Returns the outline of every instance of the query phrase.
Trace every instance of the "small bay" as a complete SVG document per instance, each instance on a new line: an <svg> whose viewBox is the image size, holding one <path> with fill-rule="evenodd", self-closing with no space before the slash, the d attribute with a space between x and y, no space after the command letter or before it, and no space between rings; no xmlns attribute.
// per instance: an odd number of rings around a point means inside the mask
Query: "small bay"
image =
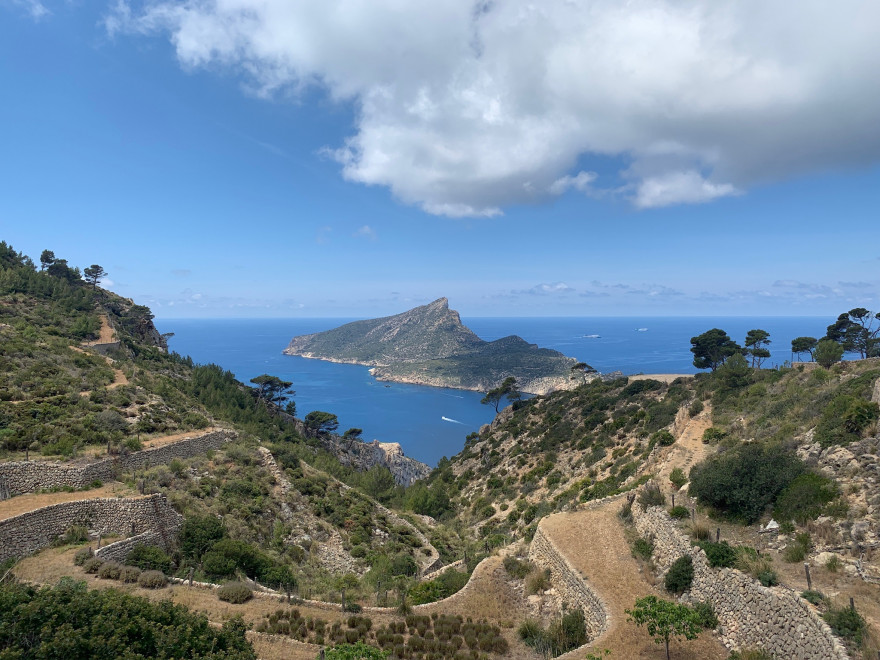
<svg viewBox="0 0 880 660"><path fill-rule="evenodd" d="M233 372L244 383L265 372L294 382L298 417L316 409L331 412L339 416L340 432L350 427L362 428L364 439L400 443L406 454L434 466L441 456L452 456L462 449L466 435L494 418L494 408L480 404L483 393L375 381L364 366L339 364L281 354L293 336L331 329L354 319L296 319L156 319L160 332L175 332L169 343L170 349L199 363L214 363ZM463 318L463 323L488 342L514 333L544 348L551 348L589 364L603 372L621 371L625 374L646 373L694 373L689 338L716 326L723 329L741 344L748 329L761 328L771 333L771 357L765 366L780 365L790 358L790 340L801 335L821 337L833 319L822 317L688 317L494 318Z"/></svg>

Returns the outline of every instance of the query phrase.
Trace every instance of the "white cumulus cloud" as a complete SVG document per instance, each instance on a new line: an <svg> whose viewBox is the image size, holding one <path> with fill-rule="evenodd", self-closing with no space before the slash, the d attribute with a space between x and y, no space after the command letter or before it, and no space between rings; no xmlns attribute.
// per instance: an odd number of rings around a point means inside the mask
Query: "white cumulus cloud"
<svg viewBox="0 0 880 660"><path fill-rule="evenodd" d="M397 198L431 213L456 217L497 215L505 205L536 201L571 190L594 192L593 187L630 198L638 208L706 202L742 191L755 184L833 168L865 167L880 160L880 100L875 81L880 62L880 3L851 0L789 3L758 1L686 3L674 0L568 0L564 2L461 0L404 3L399 0L296 2L280 0L148 0L144 4L120 0L104 22L111 33L167 36L184 68L225 68L246 79L249 92L266 96L296 95L308 87L320 87L333 99L356 103L356 125L343 144L327 145L347 181L387 186ZM583 156L619 158L624 184L577 171Z"/></svg>

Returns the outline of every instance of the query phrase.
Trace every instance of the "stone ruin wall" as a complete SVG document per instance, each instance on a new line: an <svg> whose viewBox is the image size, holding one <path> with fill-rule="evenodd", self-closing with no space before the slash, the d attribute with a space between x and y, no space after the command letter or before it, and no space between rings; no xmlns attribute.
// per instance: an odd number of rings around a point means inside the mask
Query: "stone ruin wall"
<svg viewBox="0 0 880 660"><path fill-rule="evenodd" d="M100 498L60 503L41 508L0 521L0 562L15 557L26 556L48 545L74 525L83 525L98 534L141 535L146 531L155 533L151 537L166 547L179 531L183 518L170 507L164 495L158 494L140 498Z"/></svg>
<svg viewBox="0 0 880 660"><path fill-rule="evenodd" d="M804 599L787 587L765 587L749 576L735 569L712 569L703 550L691 544L662 507L654 507L644 510L636 503L632 508L635 525L640 535L654 541L653 559L661 573L665 573L676 559L686 554L693 558L694 578L692 586L685 598L691 602L705 601L712 604L720 623L719 629L722 640L727 646L736 649L758 647L780 658L797 658L801 660L847 660L849 656L841 643L832 633L829 627Z"/></svg>
<svg viewBox="0 0 880 660"><path fill-rule="evenodd" d="M9 462L0 464L0 491L9 497L39 490L63 487L85 488L95 481L112 481L121 473L169 463L173 458L190 458L221 447L236 436L234 431L219 430L154 448L148 449L82 466L69 465L57 462L30 461L24 462Z"/></svg>
<svg viewBox="0 0 880 660"><path fill-rule="evenodd" d="M559 551L543 531L539 524L530 546L528 558L539 567L549 569L553 586L570 609L583 609L589 639L594 640L606 630L608 623L607 610L599 597L588 585L586 581Z"/></svg>

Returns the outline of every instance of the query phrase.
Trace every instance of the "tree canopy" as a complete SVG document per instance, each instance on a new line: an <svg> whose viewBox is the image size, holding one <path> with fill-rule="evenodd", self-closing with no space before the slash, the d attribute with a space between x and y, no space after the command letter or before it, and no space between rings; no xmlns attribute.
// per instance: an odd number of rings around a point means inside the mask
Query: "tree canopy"
<svg viewBox="0 0 880 660"><path fill-rule="evenodd" d="M295 391L291 389L292 385L292 381L284 381L278 377L265 374L252 378L250 382L256 385L255 391L257 399L271 405L280 407L289 399L295 395Z"/></svg>
<svg viewBox="0 0 880 660"><path fill-rule="evenodd" d="M825 338L836 342L842 345L845 352L857 352L863 358L880 356L880 312L872 312L865 308L858 307L840 315L835 323L828 326Z"/></svg>
<svg viewBox="0 0 880 660"><path fill-rule="evenodd" d="M770 352L768 347L771 342L769 333L761 329L753 329L748 331L744 343L745 349L744 353L751 358L751 367L756 368L760 368L764 360L770 357Z"/></svg>
<svg viewBox="0 0 880 660"><path fill-rule="evenodd" d="M92 264L92 265L84 269L83 273L87 282L91 284L93 288L96 288L99 281L108 275L104 268L97 264Z"/></svg>
<svg viewBox="0 0 880 660"><path fill-rule="evenodd" d="M670 639L683 637L688 640L696 639L702 629L698 615L694 610L686 605L664 600L652 595L636 600L633 610L624 610L629 615L628 620L639 626L645 625L649 634L657 644L665 644L667 660L670 658L669 647Z"/></svg>
<svg viewBox="0 0 880 660"><path fill-rule="evenodd" d="M501 385L488 391L481 401L482 404L493 405L497 414L500 403L505 397L511 402L521 400L521 394L517 388L516 378L512 376L505 378Z"/></svg>
<svg viewBox="0 0 880 660"><path fill-rule="evenodd" d="M691 351L694 355L693 363L699 370L708 368L714 371L724 363L726 359L742 350L740 346L729 337L727 333L720 329L714 328L700 335L691 338Z"/></svg>
<svg viewBox="0 0 880 660"><path fill-rule="evenodd" d="M571 367L572 377L580 376L582 380L582 383L585 383L588 375L597 373L597 370L585 362L578 362Z"/></svg>
<svg viewBox="0 0 880 660"><path fill-rule="evenodd" d="M809 353L811 361L815 360L815 351L818 341L815 337L803 336L792 339L791 346L791 350L793 354L798 356L803 353Z"/></svg>
<svg viewBox="0 0 880 660"><path fill-rule="evenodd" d="M312 411L305 416L304 421L307 428L317 435L323 435L331 433L337 430L339 425L337 415L322 411Z"/></svg>

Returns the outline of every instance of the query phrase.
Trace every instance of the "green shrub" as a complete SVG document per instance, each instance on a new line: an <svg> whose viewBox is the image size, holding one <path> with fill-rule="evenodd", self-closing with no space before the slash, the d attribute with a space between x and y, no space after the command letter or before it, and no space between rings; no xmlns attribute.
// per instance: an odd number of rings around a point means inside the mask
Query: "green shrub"
<svg viewBox="0 0 880 660"><path fill-rule="evenodd" d="M166 573L170 573L172 566L171 558L158 546L138 544L128 554L125 561L126 565L134 566L143 570L156 570Z"/></svg>
<svg viewBox="0 0 880 660"><path fill-rule="evenodd" d="M213 627L204 615L190 612L186 607L168 602L155 602L114 589L88 589L86 583L64 578L55 586L38 588L7 581L0 584L0 628L3 632L3 658L59 658L69 659L150 658L155 660L190 659L256 660L256 655L245 635L247 627L240 619L226 622L222 627Z"/></svg>
<svg viewBox="0 0 880 660"><path fill-rule="evenodd" d="M861 646L864 637L867 631L867 625L865 619L854 609L847 607L838 609L836 608L831 608L823 614L823 618L835 634L851 643L856 647Z"/></svg>
<svg viewBox="0 0 880 660"><path fill-rule="evenodd" d="M508 556L504 558L503 565L507 573L513 577L519 579L523 579L534 569L534 565L527 561L520 560L513 556Z"/></svg>
<svg viewBox="0 0 880 660"><path fill-rule="evenodd" d="M139 568L131 566L122 566L120 576L121 581L125 583L137 583L142 571Z"/></svg>
<svg viewBox="0 0 880 660"><path fill-rule="evenodd" d="M825 601L825 597L820 591L814 590L806 590L801 593L801 597L802 597L810 603L816 606L822 605Z"/></svg>
<svg viewBox="0 0 880 660"><path fill-rule="evenodd" d="M153 589L162 588L166 586L168 582L166 575L159 571L149 570L141 573L138 578L137 585L143 588Z"/></svg>
<svg viewBox="0 0 880 660"><path fill-rule="evenodd" d="M78 566L82 566L87 560L93 557L94 553L90 545L82 548L78 549L74 555L74 564Z"/></svg>
<svg viewBox="0 0 880 660"><path fill-rule="evenodd" d="M705 444L712 444L716 443L725 437L726 435L724 432L717 428L713 427L708 427L704 432L702 438L702 442Z"/></svg>
<svg viewBox="0 0 880 660"><path fill-rule="evenodd" d="M185 519L179 535L179 544L182 554L187 557L196 559L201 557L206 552L217 542L226 537L226 531L222 520L214 516L193 516Z"/></svg>
<svg viewBox="0 0 880 660"><path fill-rule="evenodd" d="M774 656L764 650L756 649L744 649L737 651L732 651L727 660L775 660Z"/></svg>
<svg viewBox="0 0 880 660"><path fill-rule="evenodd" d="M676 594L680 594L689 589L693 581L694 574L693 561L691 555L684 555L676 560L671 566L664 579L664 587L671 593Z"/></svg>
<svg viewBox="0 0 880 660"><path fill-rule="evenodd" d="M734 448L700 463L691 469L689 493L702 503L713 507L725 515L751 524L758 520L765 510L785 488L806 470L804 463L792 452L777 444L749 443Z"/></svg>
<svg viewBox="0 0 880 660"><path fill-rule="evenodd" d="M703 400L697 399L689 406L688 411L690 417L695 417L703 411L704 407Z"/></svg>
<svg viewBox="0 0 880 660"><path fill-rule="evenodd" d="M640 492L638 498L639 503L645 508L653 506L661 506L665 505L666 501L665 495L662 492L657 484L653 482L648 482Z"/></svg>
<svg viewBox="0 0 880 660"><path fill-rule="evenodd" d="M779 584L778 575L774 570L764 570L757 573L756 577L761 584L766 587L770 587L775 586Z"/></svg>
<svg viewBox="0 0 880 660"><path fill-rule="evenodd" d="M656 432L652 435L651 440L654 441L661 446L669 446L675 443L675 438L671 432L665 429Z"/></svg>
<svg viewBox="0 0 880 660"><path fill-rule="evenodd" d="M811 544L810 535L805 532L796 535L794 541L786 547L783 554L785 561L791 563L802 562L810 550Z"/></svg>
<svg viewBox="0 0 880 660"><path fill-rule="evenodd" d="M362 545L354 545L351 550L350 553L353 558L362 558L366 557L367 553L367 549Z"/></svg>
<svg viewBox="0 0 880 660"><path fill-rule="evenodd" d="M253 596L253 589L248 585L239 581L232 581L224 584L217 590L217 595L219 600L235 604L240 604L250 600Z"/></svg>
<svg viewBox="0 0 880 660"><path fill-rule="evenodd" d="M737 551L725 541L718 542L706 541L701 541L696 543L706 554L710 567L717 568L732 567L737 559Z"/></svg>
<svg viewBox="0 0 880 660"><path fill-rule="evenodd" d="M795 478L779 495L774 506L774 517L778 520L792 520L803 525L823 514L825 507L839 495L839 489L833 481L821 475L811 472L807 472Z"/></svg>
<svg viewBox="0 0 880 660"><path fill-rule="evenodd" d="M642 537L634 539L632 546L632 553L634 557L639 558L645 561L649 561L653 555L654 545L652 541Z"/></svg>
<svg viewBox="0 0 880 660"><path fill-rule="evenodd" d="M55 547L72 544L87 542L89 539L89 535L88 528L83 525L72 525L63 534L58 536L52 544Z"/></svg>
<svg viewBox="0 0 880 660"><path fill-rule="evenodd" d="M719 625L719 621L716 615L714 608L710 602L698 602L692 608L696 614L699 625L703 628L709 630L714 629Z"/></svg>
<svg viewBox="0 0 880 660"><path fill-rule="evenodd" d="M674 485L677 490L679 490L686 484L688 480L686 475L681 467L675 467L670 474L670 482Z"/></svg>
<svg viewBox="0 0 880 660"><path fill-rule="evenodd" d="M97 573L100 568L103 564L104 560L98 557L92 557L92 558L85 560L82 566L84 572L88 573L93 574Z"/></svg>
<svg viewBox="0 0 880 660"><path fill-rule="evenodd" d="M674 519L682 520L690 517L690 512L685 506L677 505L674 507L672 507L669 511L670 516Z"/></svg>
<svg viewBox="0 0 880 660"><path fill-rule="evenodd" d="M111 561L107 561L102 564L97 573L99 578L106 579L119 580L121 573L121 565L116 562Z"/></svg>

